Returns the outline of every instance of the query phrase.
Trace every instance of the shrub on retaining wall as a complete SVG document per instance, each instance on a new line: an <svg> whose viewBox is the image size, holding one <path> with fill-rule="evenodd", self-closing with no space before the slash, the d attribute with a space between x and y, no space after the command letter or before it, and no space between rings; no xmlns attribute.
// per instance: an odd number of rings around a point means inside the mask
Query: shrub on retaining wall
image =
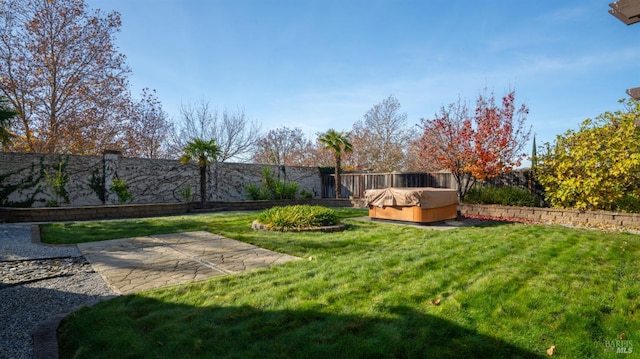
<svg viewBox="0 0 640 359"><path fill-rule="evenodd" d="M508 186L504 187L499 187L489 186L487 187L474 187L468 191L464 198L465 203L478 204L496 204L512 206L516 206L535 207L539 206L539 202L535 195L530 194L527 190L520 188Z"/></svg>

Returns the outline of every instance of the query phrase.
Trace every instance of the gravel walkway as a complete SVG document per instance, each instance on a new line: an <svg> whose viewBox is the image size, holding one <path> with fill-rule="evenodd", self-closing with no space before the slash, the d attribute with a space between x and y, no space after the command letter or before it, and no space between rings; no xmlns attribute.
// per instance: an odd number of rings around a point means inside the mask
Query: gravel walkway
<svg viewBox="0 0 640 359"><path fill-rule="evenodd" d="M39 331L38 336L42 335L42 323L51 322L83 306L94 304L102 300L111 298L116 294L107 287L100 275L93 271L76 246L50 246L32 242L31 224L0 224L0 324L0 358L56 358L58 354L51 350L47 351L41 347L34 351L33 333ZM55 330L55 326L46 328L49 332Z"/></svg>

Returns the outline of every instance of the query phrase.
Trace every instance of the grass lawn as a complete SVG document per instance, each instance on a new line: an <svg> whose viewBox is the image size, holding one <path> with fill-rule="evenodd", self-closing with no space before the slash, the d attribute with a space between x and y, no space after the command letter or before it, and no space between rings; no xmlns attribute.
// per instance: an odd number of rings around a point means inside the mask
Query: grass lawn
<svg viewBox="0 0 640 359"><path fill-rule="evenodd" d="M79 311L64 320L59 329L61 357L92 358L102 357L229 358L510 358L548 357L546 350L555 344L554 358L632 358L640 352L640 275L637 264L640 253L640 236L626 233L608 233L555 226L494 223L483 226L440 231L378 223L350 221L347 231L334 233L285 233L252 231L249 225L258 212L238 212L164 218L49 225L43 228L43 240L61 243L186 230L205 230L308 259L230 276L121 297ZM341 217L363 215L362 211L340 210ZM633 354L616 354L617 346ZM623 332L627 341L619 341Z"/></svg>

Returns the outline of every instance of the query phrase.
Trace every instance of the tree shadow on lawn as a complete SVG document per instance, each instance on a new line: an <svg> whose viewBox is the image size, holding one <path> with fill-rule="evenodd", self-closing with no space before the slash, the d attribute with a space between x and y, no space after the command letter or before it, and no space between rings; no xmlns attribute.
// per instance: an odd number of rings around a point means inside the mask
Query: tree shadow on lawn
<svg viewBox="0 0 640 359"><path fill-rule="evenodd" d="M3 328L0 332L0 358L10 358L16 355L11 348L23 348L24 354L38 358L50 357L52 348L51 343L55 343L55 326L59 318L77 309L81 306L94 305L95 303L114 297L101 294L85 294L86 286L90 285L85 277L67 276L13 284L0 283L0 304L3 308L0 318ZM54 282L58 282L57 286L66 288L58 290L45 287ZM45 325L48 321L52 321L49 326Z"/></svg>
<svg viewBox="0 0 640 359"><path fill-rule="evenodd" d="M162 357L289 358L293 357L306 358L540 358L545 357L501 340L460 326L450 321L403 306L387 307L383 316L373 317L325 312L318 308L299 310L262 310L248 306L227 307L213 306L198 307L164 302L142 296L128 296L101 303L101 316L95 316L90 307L65 319L58 331L62 357L72 357L80 352L103 355ZM116 348L118 352L106 352L100 347L91 347L88 343ZM97 338L99 332L118 334L103 338ZM89 330L94 323L99 323L100 331Z"/></svg>
<svg viewBox="0 0 640 359"><path fill-rule="evenodd" d="M483 220L481 221L473 224L466 227L479 228L488 228L504 226L512 225L517 224L525 224L527 223L515 222L517 221L497 220Z"/></svg>

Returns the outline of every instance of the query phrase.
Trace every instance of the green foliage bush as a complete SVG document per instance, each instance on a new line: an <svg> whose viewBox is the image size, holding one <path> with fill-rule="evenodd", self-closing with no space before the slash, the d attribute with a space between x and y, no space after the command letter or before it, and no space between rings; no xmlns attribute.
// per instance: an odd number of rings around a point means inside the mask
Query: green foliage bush
<svg viewBox="0 0 640 359"><path fill-rule="evenodd" d="M268 167L264 167L262 177L261 184L249 184L244 187L250 200L278 200L295 199L298 197L299 185L294 182L286 182L275 179L274 175ZM308 191L304 191L300 193L300 197L307 196Z"/></svg>
<svg viewBox="0 0 640 359"><path fill-rule="evenodd" d="M43 170L45 175L46 183L52 190L52 198L46 204L47 207L57 207L64 203L69 203L68 193L66 189L66 186L70 179L65 170L68 162L68 158L65 160L59 157L57 168L52 172L50 172L45 169Z"/></svg>
<svg viewBox="0 0 640 359"><path fill-rule="evenodd" d="M310 193L312 192L305 190L307 189L302 189L299 194L300 199L312 199L313 197L313 193Z"/></svg>
<svg viewBox="0 0 640 359"><path fill-rule="evenodd" d="M286 231L291 230L297 230L314 227L334 225L338 223L338 218L337 214L334 210L322 206L312 205L295 205L293 206L279 206L270 208L260 213L258 217L258 221L268 227L269 229Z"/></svg>
<svg viewBox="0 0 640 359"><path fill-rule="evenodd" d="M636 213L640 213L640 196L632 193L626 193L623 197L617 204L617 210L624 212Z"/></svg>
<svg viewBox="0 0 640 359"><path fill-rule="evenodd" d="M536 197L536 196L521 188L515 187L478 187L476 186L469 190L464 199L464 202L475 204L494 204L516 206L537 207L539 202Z"/></svg>
<svg viewBox="0 0 640 359"><path fill-rule="evenodd" d="M247 193L247 197L251 200L267 200L271 199L271 192L266 188L258 184L249 184L245 186L245 189Z"/></svg>
<svg viewBox="0 0 640 359"><path fill-rule="evenodd" d="M114 178L110 189L113 192L117 195L120 204L124 204L129 201L133 200L133 195L129 191L126 184L126 180L121 180L117 178Z"/></svg>
<svg viewBox="0 0 640 359"><path fill-rule="evenodd" d="M540 184L544 186L546 199L552 207L573 208L584 210L598 210L636 212L640 210L640 127L635 124L640 115L640 100L627 100L625 111L607 112L595 118L583 121L578 131L569 130L565 134L557 136L553 144L546 143L546 150L538 158L537 178Z"/></svg>

